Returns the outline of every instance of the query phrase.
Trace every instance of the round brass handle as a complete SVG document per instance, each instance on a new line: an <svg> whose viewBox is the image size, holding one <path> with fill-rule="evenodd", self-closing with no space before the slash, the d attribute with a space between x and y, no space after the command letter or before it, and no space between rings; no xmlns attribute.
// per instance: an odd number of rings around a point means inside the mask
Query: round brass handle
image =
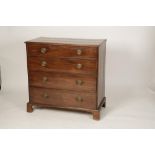
<svg viewBox="0 0 155 155"><path fill-rule="evenodd" d="M83 85L84 82L81 80L76 80L76 85Z"/></svg>
<svg viewBox="0 0 155 155"><path fill-rule="evenodd" d="M81 64L77 64L76 67L78 69L80 69L84 66Z"/></svg>
<svg viewBox="0 0 155 155"><path fill-rule="evenodd" d="M47 49L45 48L41 48L40 52L43 54L45 54L47 51Z"/></svg>
<svg viewBox="0 0 155 155"><path fill-rule="evenodd" d="M81 49L77 49L77 55L81 55L82 54L82 50Z"/></svg>
<svg viewBox="0 0 155 155"><path fill-rule="evenodd" d="M75 101L82 102L83 102L83 98L81 96L77 96L75 99L77 100Z"/></svg>
<svg viewBox="0 0 155 155"><path fill-rule="evenodd" d="M49 98L49 95L46 93L44 93L43 96L43 98L47 98L45 99Z"/></svg>
<svg viewBox="0 0 155 155"><path fill-rule="evenodd" d="M42 81L45 82L49 81L48 80L48 78L47 77L43 77Z"/></svg>
<svg viewBox="0 0 155 155"><path fill-rule="evenodd" d="M42 67L44 67L48 64L47 63L46 61L42 61L41 64Z"/></svg>

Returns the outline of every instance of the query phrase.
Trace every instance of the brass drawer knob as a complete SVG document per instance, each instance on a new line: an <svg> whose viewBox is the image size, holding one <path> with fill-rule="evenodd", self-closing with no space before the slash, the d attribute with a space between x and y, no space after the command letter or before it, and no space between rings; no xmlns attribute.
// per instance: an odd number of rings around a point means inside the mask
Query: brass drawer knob
<svg viewBox="0 0 155 155"><path fill-rule="evenodd" d="M42 61L41 64L42 67L44 67L48 64L47 63L46 61Z"/></svg>
<svg viewBox="0 0 155 155"><path fill-rule="evenodd" d="M41 48L40 51L43 55L44 54L47 52L47 49L45 48Z"/></svg>
<svg viewBox="0 0 155 155"><path fill-rule="evenodd" d="M81 96L77 96L75 99L77 100L75 101L82 102L83 102L83 98Z"/></svg>
<svg viewBox="0 0 155 155"><path fill-rule="evenodd" d="M84 82L81 80L76 80L76 85L83 85Z"/></svg>
<svg viewBox="0 0 155 155"><path fill-rule="evenodd" d="M82 54L82 50L81 49L77 49L77 55L81 55Z"/></svg>
<svg viewBox="0 0 155 155"><path fill-rule="evenodd" d="M48 80L48 78L47 77L43 77L42 80L43 82L47 82Z"/></svg>
<svg viewBox="0 0 155 155"><path fill-rule="evenodd" d="M43 96L43 98L47 99L48 97L49 99L49 95L46 93L44 93Z"/></svg>
<svg viewBox="0 0 155 155"><path fill-rule="evenodd" d="M80 69L84 66L81 64L77 64L76 67L78 69Z"/></svg>

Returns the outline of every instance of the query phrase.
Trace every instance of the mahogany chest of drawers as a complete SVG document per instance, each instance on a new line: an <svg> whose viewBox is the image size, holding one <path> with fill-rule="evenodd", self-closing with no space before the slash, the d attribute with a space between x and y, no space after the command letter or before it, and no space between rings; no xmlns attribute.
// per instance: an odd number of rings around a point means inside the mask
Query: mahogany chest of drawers
<svg viewBox="0 0 155 155"><path fill-rule="evenodd" d="M33 112L33 106L49 107L58 108L68 109L72 110L85 111L93 114L93 119L100 120L100 111L103 106L104 108L106 103L105 92L105 62L106 44L106 40L78 39L70 39L46 38L42 37L30 41L26 41L27 57L28 80L29 86L29 101L27 104L27 112Z"/></svg>

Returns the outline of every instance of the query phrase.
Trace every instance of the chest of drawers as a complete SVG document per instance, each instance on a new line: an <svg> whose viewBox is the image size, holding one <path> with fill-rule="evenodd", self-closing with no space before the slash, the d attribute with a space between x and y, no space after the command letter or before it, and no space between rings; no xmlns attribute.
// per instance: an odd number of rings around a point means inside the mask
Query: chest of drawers
<svg viewBox="0 0 155 155"><path fill-rule="evenodd" d="M100 111L103 106L104 108L106 103L105 92L105 62L106 44L106 40L78 39L70 39L46 38L42 37L40 38L34 39L26 42L27 58L28 80L29 88L29 101L27 104L27 112L32 112L34 106L49 107L58 108L88 112L93 114L93 119L100 120Z"/></svg>

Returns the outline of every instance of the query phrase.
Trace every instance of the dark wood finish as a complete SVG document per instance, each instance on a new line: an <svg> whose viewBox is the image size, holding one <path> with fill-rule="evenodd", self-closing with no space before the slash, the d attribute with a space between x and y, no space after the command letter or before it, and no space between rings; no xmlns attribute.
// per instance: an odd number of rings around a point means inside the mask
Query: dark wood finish
<svg viewBox="0 0 155 155"><path fill-rule="evenodd" d="M29 103L27 103L27 112L33 112L33 104Z"/></svg>
<svg viewBox="0 0 155 155"><path fill-rule="evenodd" d="M82 108L80 107L81 108L75 107L76 108L72 107L67 107L55 105L45 104L41 103L37 103L33 102L33 103L34 106L45 107L59 109L71 110L78 111L82 111L90 113L92 113L94 121L95 120L99 120L100 118L100 111L104 104L105 99L104 97L99 107L95 110ZM96 113L98 112L99 117L97 119L96 116L97 114ZM29 102L28 104L32 105L32 103Z"/></svg>
<svg viewBox="0 0 155 155"><path fill-rule="evenodd" d="M49 88L58 89L70 90L77 91L89 91L96 92L96 78L95 76L91 76L80 74L82 75L76 74L68 74L64 73L46 72L30 72L29 75L29 84L30 86L39 87Z"/></svg>
<svg viewBox="0 0 155 155"><path fill-rule="evenodd" d="M94 121L95 120L100 120L100 111L102 107L105 107L106 101L106 97L104 97L101 102L97 109L97 110L92 111Z"/></svg>
<svg viewBox="0 0 155 155"><path fill-rule="evenodd" d="M30 102L32 102L52 105L54 106L75 107L89 109L96 109L96 105L93 103L96 102L96 94L94 93L87 93L70 91L62 90L51 89L39 88L31 87L30 90ZM80 100L78 100L78 97L82 99Z"/></svg>
<svg viewBox="0 0 155 155"><path fill-rule="evenodd" d="M95 120L100 120L100 111L103 106L104 108L106 104L105 99L105 60L106 44L106 40L67 39L49 38L38 38L33 40L26 42L27 56L28 79L29 81L29 102L27 105L27 111L32 113L33 109L33 105L37 106L59 108L73 110L77 110L84 111L92 113Z"/></svg>
<svg viewBox="0 0 155 155"><path fill-rule="evenodd" d="M93 116L93 119L96 120L100 120L100 112L97 110L92 112Z"/></svg>
<svg viewBox="0 0 155 155"><path fill-rule="evenodd" d="M56 71L67 73L65 72L71 73L75 73L92 74L96 74L97 68L96 60L92 60L74 59L64 59L66 58L61 59L45 58L47 59L40 57L28 57L28 67L30 71L45 71L49 72ZM82 66L82 67L78 69L77 66L79 64L83 65ZM46 62L46 66L42 66L42 62Z"/></svg>
<svg viewBox="0 0 155 155"><path fill-rule="evenodd" d="M27 46L28 50L28 56L33 56L50 57L55 58L59 57L60 58L69 57L86 58L97 58L97 47L82 46L78 47L80 46L59 45L45 44L30 44ZM46 49L46 51L45 53L41 53L41 49L44 48ZM81 54L78 54L78 50L81 50Z"/></svg>
<svg viewBox="0 0 155 155"><path fill-rule="evenodd" d="M44 44L48 43L46 44L59 45L63 45L67 46L66 45L85 46L94 47L92 46L96 47L100 46L103 42L104 41L106 41L106 39L80 39L64 38L54 38L42 37L38 37L40 38L36 38L25 42L25 43L29 43L29 44L31 43L36 44L34 43L40 44L38 43L43 44L44 42Z"/></svg>

